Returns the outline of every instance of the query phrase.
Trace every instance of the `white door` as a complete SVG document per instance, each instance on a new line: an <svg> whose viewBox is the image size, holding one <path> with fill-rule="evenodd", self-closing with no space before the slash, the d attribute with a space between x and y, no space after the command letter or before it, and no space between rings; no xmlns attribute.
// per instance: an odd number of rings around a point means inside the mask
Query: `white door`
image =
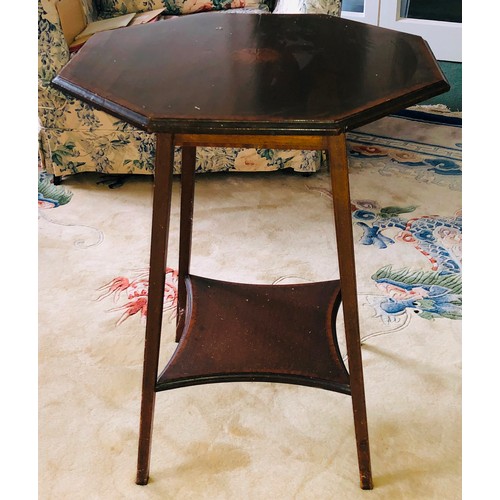
<svg viewBox="0 0 500 500"><path fill-rule="evenodd" d="M374 25L378 25L379 13L379 0L343 0L341 17Z"/></svg>
<svg viewBox="0 0 500 500"><path fill-rule="evenodd" d="M416 19L407 16L411 14L411 8L410 4L412 0L407 1L403 0L380 0L380 9L379 26L419 35L423 37L429 44L437 60L443 61L462 62L462 23L424 19Z"/></svg>
<svg viewBox="0 0 500 500"><path fill-rule="evenodd" d="M412 12L411 2L416 0L343 0L342 17L404 32L420 35L428 42L436 58L442 61L462 62L462 22L443 21L426 19L418 19L410 17Z"/></svg>

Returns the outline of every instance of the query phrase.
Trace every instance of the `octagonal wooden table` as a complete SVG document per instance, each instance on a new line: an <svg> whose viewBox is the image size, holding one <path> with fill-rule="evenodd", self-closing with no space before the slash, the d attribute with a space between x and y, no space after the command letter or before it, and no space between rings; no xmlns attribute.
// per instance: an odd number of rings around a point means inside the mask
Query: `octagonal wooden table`
<svg viewBox="0 0 500 500"><path fill-rule="evenodd" d="M53 80L54 86L139 128L157 135L154 183L148 307L145 343L137 484L148 483L155 395L159 391L196 384L233 381L274 381L312 386L351 395L361 488L372 489L372 480L361 353L345 132L450 89L426 42L419 37L325 15L204 14L174 18L153 24L120 29L93 36ZM190 274L196 146L221 146L327 150L331 177L340 280L297 285L253 285L223 282ZM182 146L181 207L177 333L178 348L159 376L158 371L165 272L170 213L174 145ZM349 371L343 363L338 348L335 319L340 300L343 306Z"/></svg>

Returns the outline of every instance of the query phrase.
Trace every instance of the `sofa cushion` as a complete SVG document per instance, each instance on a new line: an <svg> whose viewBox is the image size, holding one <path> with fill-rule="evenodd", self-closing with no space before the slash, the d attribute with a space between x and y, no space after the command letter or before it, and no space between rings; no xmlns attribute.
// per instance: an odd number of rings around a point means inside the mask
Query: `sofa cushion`
<svg viewBox="0 0 500 500"><path fill-rule="evenodd" d="M142 0L95 0L101 15L120 13L125 14L131 12L138 12L166 7L165 13L171 15L188 14L202 11L221 10L241 8L261 8L268 5L268 0L150 0L146 1Z"/></svg>
<svg viewBox="0 0 500 500"><path fill-rule="evenodd" d="M326 14L335 16L340 17L341 13L341 8L342 0L298 0L299 11L300 13L315 14Z"/></svg>

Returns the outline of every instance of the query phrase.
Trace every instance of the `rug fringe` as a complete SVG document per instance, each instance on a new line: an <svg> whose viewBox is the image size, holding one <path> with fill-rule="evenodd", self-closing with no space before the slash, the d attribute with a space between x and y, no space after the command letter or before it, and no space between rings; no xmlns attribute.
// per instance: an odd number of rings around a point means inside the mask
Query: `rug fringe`
<svg viewBox="0 0 500 500"><path fill-rule="evenodd" d="M461 117L463 112L459 111L454 112L450 110L450 108L443 104L432 104L428 105L420 104L422 105L417 105L407 108L408 110L419 111L428 113L445 114L449 116Z"/></svg>

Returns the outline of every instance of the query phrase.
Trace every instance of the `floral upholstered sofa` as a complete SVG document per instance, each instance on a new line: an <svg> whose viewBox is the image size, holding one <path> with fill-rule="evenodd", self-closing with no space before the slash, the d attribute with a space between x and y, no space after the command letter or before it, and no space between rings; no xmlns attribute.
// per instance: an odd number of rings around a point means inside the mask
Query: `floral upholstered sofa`
<svg viewBox="0 0 500 500"><path fill-rule="evenodd" d="M57 182L64 176L82 172L97 172L107 174L152 174L154 170L155 143L154 135L146 133L127 124L74 98L69 97L51 87L51 81L70 59L70 51L64 36L56 4L60 0L38 0L38 74L39 154L43 170L54 175ZM266 171L290 168L302 172L314 172L320 168L322 155L320 151L218 148L197 148L197 172L228 171ZM132 12L138 12L165 7L165 15L193 14L200 11L214 10L238 12L254 11L272 15L274 0L80 0L87 22ZM296 2L295 12L340 15L340 0L291 0ZM175 151L175 173L180 172L180 150Z"/></svg>

